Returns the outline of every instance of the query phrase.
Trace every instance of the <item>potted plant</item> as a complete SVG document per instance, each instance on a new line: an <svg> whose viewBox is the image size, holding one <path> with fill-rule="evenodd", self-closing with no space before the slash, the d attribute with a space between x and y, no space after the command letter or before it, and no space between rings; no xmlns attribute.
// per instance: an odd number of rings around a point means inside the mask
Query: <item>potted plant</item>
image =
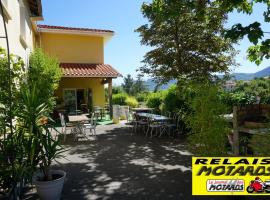
<svg viewBox="0 0 270 200"><path fill-rule="evenodd" d="M33 182L36 187L37 192L41 199L46 200L55 200L60 199L63 186L66 175L66 172L59 170L52 170L51 167L52 161L60 157L64 151L62 146L61 148L59 137L58 139L54 139L51 134L47 125L47 118L40 119L40 123L44 124L43 129L44 129L41 135L40 140L40 172L35 174L33 178Z"/></svg>

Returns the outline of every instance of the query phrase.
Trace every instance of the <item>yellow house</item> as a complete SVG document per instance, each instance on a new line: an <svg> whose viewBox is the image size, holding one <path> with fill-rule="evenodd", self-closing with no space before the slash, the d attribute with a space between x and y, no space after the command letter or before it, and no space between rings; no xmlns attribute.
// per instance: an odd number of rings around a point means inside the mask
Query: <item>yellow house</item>
<svg viewBox="0 0 270 200"><path fill-rule="evenodd" d="M63 72L63 76L60 82L60 86L55 93L58 98L58 105L69 112L73 112L77 110L82 110L96 106L104 107L106 102L105 95L105 89L104 85L108 84L110 110L112 111L112 103L111 99L112 91L112 79L121 76L118 72L109 65L104 63L104 46L109 39L114 35L114 31L106 30L81 28L41 25L37 25L37 21L43 20L42 13L42 7L41 0L1 0L3 5L3 13L8 34L10 50L10 53L21 56L27 65L31 51L36 47L40 47L48 54L57 58L60 62ZM4 24L0 18L0 36L4 36ZM0 46L6 49L6 39L0 38Z"/></svg>
<svg viewBox="0 0 270 200"><path fill-rule="evenodd" d="M107 64L104 64L104 46L109 39L114 35L114 31L95 29L66 27L58 26L38 25L39 40L39 46L49 55L57 57L60 62L60 65L63 71L63 76L60 82L60 85L55 94L58 98L58 107L67 111L73 113L77 110L83 111L94 106L104 107L106 102L105 95L105 89L104 85L108 83L110 108L111 107L112 79L121 76L114 68Z"/></svg>

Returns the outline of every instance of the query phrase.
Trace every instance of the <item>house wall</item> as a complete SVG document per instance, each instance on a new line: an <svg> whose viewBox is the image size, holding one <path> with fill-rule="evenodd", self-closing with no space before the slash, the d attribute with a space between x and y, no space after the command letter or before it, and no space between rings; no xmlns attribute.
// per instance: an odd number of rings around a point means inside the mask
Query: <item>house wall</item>
<svg viewBox="0 0 270 200"><path fill-rule="evenodd" d="M7 5L4 13L6 20L7 30L9 38L10 47L10 51L11 53L19 56L22 57L26 64L28 62L30 52L33 50L34 43L33 39L34 37L33 32L32 23L30 19L30 12L28 8L27 2L26 2L22 0L18 1L19 0L3 0L2 2ZM1 17L0 22L0 36L4 36L5 35L2 17L1 13L0 12ZM6 49L6 43L5 39L0 39L0 45L1 47ZM22 23L24 23L25 30L25 34L22 34L21 29ZM23 40L22 35L26 35L24 39ZM24 14L22 15L22 9L23 11L24 9ZM21 21L21 16L24 16L22 20ZM23 9L20 8L22 7Z"/></svg>
<svg viewBox="0 0 270 200"><path fill-rule="evenodd" d="M56 56L60 62L67 63L99 63L104 64L104 43L102 37L76 35L60 34L52 33L41 33L41 46L49 55Z"/></svg>
<svg viewBox="0 0 270 200"><path fill-rule="evenodd" d="M60 82L59 87L56 91L55 93L61 102L63 102L63 99L64 89L90 89L92 90L93 106L101 106L101 107L105 106L105 92L104 85L100 82L102 82L102 78L62 78Z"/></svg>
<svg viewBox="0 0 270 200"><path fill-rule="evenodd" d="M59 62L64 63L104 63L104 43L102 37L86 36L65 34L47 33L41 33L41 47L48 55L54 56L58 58ZM89 88L92 90L93 104L95 106L105 106L105 89L103 84L101 83L102 79L100 78L67 78L63 77L60 83L59 88L56 92L56 96L60 98L60 101L63 101L63 94L64 89L82 89Z"/></svg>

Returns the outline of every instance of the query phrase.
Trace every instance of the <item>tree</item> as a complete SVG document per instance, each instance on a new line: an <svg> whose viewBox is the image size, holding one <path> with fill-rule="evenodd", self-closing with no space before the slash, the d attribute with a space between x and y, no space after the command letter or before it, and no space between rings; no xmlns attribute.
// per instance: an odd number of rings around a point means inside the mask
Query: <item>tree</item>
<svg viewBox="0 0 270 200"><path fill-rule="evenodd" d="M231 39L236 42L242 39L246 36L253 45L249 47L247 51L249 60L256 63L258 66L264 58L269 59L270 57L269 48L270 50L270 39L264 38L265 34L269 34L269 30L263 30L262 26L258 21L254 21L254 22L245 26L242 25L242 21L236 24L226 31L225 36ZM266 5L266 10L262 13L265 22L270 22L270 5L269 0L225 0L227 1L221 0L216 0L211 2L219 6L221 10L225 13L229 13L235 10L244 13L248 15L252 14L254 5L257 3L262 3ZM206 0L197 0L203 2L201 8L207 8L209 2Z"/></svg>
<svg viewBox="0 0 270 200"><path fill-rule="evenodd" d="M137 79L136 79L134 84L132 90L133 95L135 95L139 93L144 92L147 90L146 86L143 80L142 81L142 76L140 73L137 77Z"/></svg>
<svg viewBox="0 0 270 200"><path fill-rule="evenodd" d="M61 68L59 67L59 63L57 59L55 58L50 57L44 53L41 49L37 49L32 53L31 53L29 61L29 69L27 75L27 82L25 86L26 87L30 87L32 90L35 86L38 90L36 92L37 99L39 100L38 105L43 104L41 103L46 103L51 113L55 104L56 104L54 94L55 91L58 87L62 74Z"/></svg>
<svg viewBox="0 0 270 200"><path fill-rule="evenodd" d="M130 74L128 74L127 77L124 77L124 83L122 85L123 88L126 93L130 95L132 93L132 89L134 85L134 81Z"/></svg>
<svg viewBox="0 0 270 200"><path fill-rule="evenodd" d="M142 6L143 15L149 20L149 23L141 26L136 31L140 33L141 38L141 43L152 48L144 57L144 66L140 68L141 72L153 75L161 82L166 82L172 79L178 79L185 77L196 79L207 78L211 77L211 73L218 72L224 72L228 70L228 66L235 65L233 58L235 54L230 40L226 40L221 36L224 30L223 25L226 20L226 16L223 11L219 9L215 4L210 4L207 8L203 10L205 18L201 17L194 11L198 7L197 0L155 0L149 4L144 3Z"/></svg>

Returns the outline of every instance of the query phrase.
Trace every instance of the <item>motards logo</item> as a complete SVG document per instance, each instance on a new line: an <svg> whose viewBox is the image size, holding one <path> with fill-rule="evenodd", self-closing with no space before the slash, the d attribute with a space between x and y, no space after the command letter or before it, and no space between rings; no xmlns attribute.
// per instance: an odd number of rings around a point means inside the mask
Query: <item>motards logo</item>
<svg viewBox="0 0 270 200"><path fill-rule="evenodd" d="M232 179L228 180L207 180L207 191L210 192L240 192L244 191L245 186L244 185L244 180L235 180Z"/></svg>
<svg viewBox="0 0 270 200"><path fill-rule="evenodd" d="M199 165L201 166L199 170L196 175L199 176L203 175L206 176L211 176L209 175L218 176L222 176L220 175L229 176L244 176L248 175L253 176L270 176L270 158L262 158L264 159L256 158L242 158L238 159L235 161L231 161L230 158L213 158L209 159L205 158L197 158L195 162L195 165Z"/></svg>
<svg viewBox="0 0 270 200"><path fill-rule="evenodd" d="M256 194L265 195L270 195L270 157L192 157L192 194L195 195L252 195Z"/></svg>

